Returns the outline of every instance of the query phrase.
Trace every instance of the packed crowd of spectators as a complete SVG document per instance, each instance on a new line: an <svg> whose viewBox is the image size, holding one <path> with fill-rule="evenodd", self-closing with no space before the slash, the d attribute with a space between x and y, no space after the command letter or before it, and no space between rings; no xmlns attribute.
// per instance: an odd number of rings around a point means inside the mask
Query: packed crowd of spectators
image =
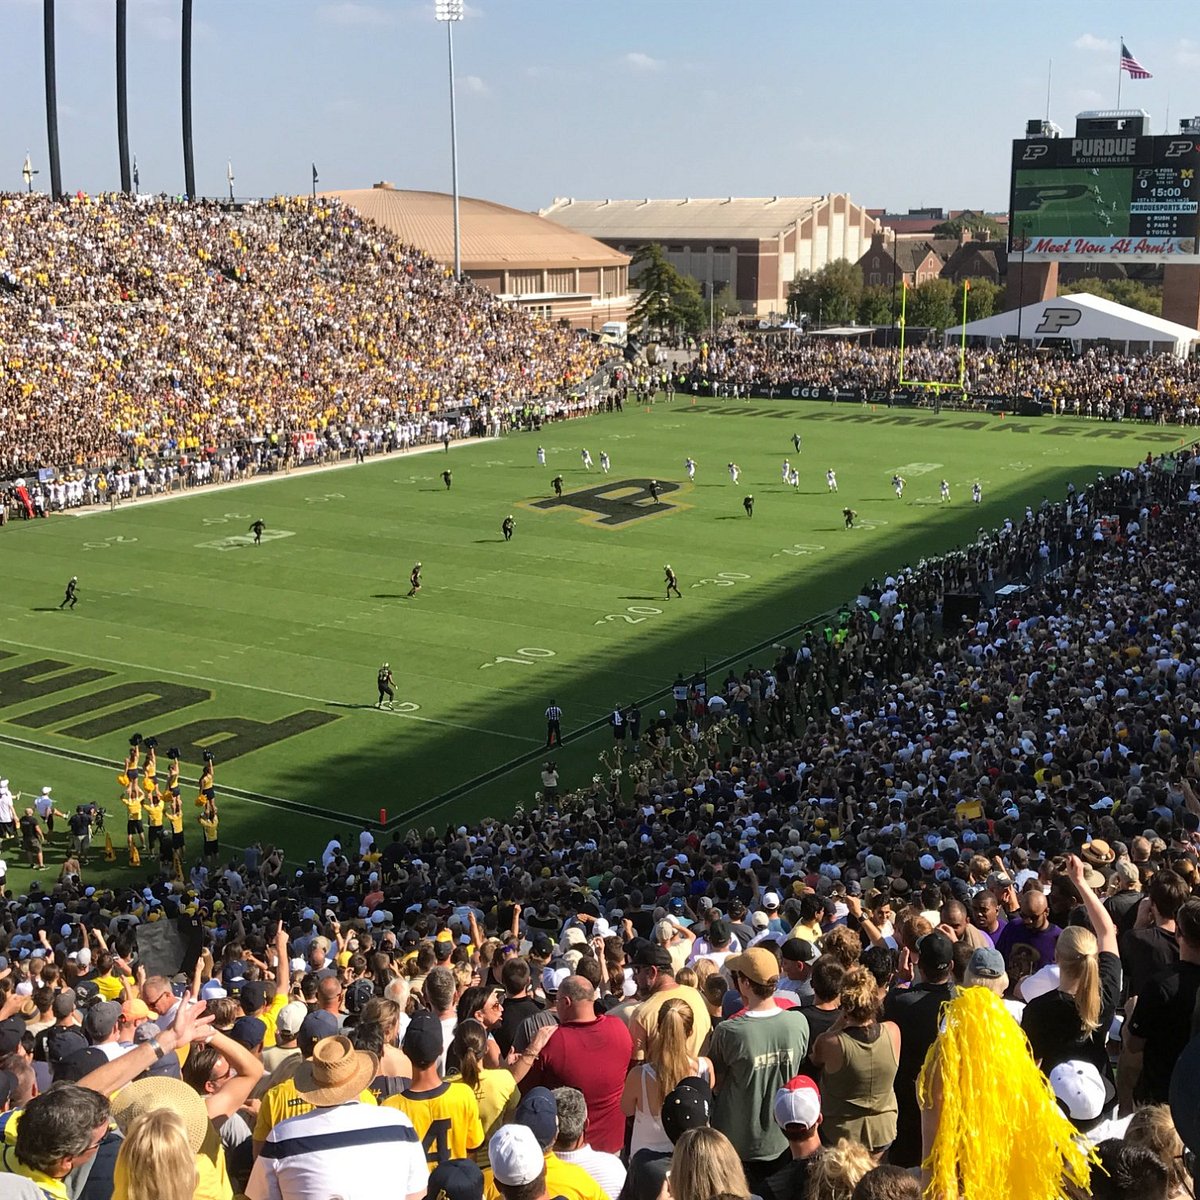
<svg viewBox="0 0 1200 1200"><path fill-rule="evenodd" d="M83 479L107 466L141 471L168 462L188 474L191 463L229 453L252 458L268 450L309 456L363 440L372 445L433 437L428 424L449 412L488 424L557 409L596 372L605 351L568 330L535 321L474 285L456 282L445 269L335 201L279 198L240 207L120 195L50 197L0 194L0 479L34 475L43 467Z"/></svg>
<svg viewBox="0 0 1200 1200"><path fill-rule="evenodd" d="M1102 348L1091 348L1077 357L1047 351L967 349L965 389L969 397L1031 398L1057 413L1104 419L1194 425L1200 423L1200 360L1166 354L1128 357ZM803 384L871 394L897 389L898 351L820 336L803 337L790 343L781 337L742 335L719 338L700 352L685 373L687 387L700 391L714 386L744 389L754 385ZM960 380L960 352L957 346L937 347L924 345L905 348L905 378L933 382L942 381L952 389Z"/></svg>
<svg viewBox="0 0 1200 1200"><path fill-rule="evenodd" d="M869 1200L909 1196L1159 1198L1190 1195L1199 1074L1190 1045L1200 984L1200 569L1191 447L1170 463L1146 462L1044 506L954 554L865 584L858 604L713 689L682 686L654 720L614 743L591 782L499 819L377 840L371 828L332 839L318 858L288 866L273 846L193 867L185 880L148 870L144 888L109 890L86 859L68 857L57 881L8 898L0 922L0 1170L52 1197L368 1197L383 1185L411 1199L598 1200ZM976 590L979 614L948 620L946 597ZM178 960L161 965L160 921L178 935Z"/></svg>

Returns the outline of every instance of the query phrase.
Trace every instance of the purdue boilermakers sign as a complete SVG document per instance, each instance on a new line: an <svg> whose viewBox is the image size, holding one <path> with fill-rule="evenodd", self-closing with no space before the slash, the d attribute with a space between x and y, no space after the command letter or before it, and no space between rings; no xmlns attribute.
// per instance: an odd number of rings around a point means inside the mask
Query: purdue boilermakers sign
<svg viewBox="0 0 1200 1200"><path fill-rule="evenodd" d="M1013 143L1010 215L1010 254L1028 261L1200 262L1200 138L1177 135L1145 136L1116 133L1066 138L1021 139Z"/></svg>

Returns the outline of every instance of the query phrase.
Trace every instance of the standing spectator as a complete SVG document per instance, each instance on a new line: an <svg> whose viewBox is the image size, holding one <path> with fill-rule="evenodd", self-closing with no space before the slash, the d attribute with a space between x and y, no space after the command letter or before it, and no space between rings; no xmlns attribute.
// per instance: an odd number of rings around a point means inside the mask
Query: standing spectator
<svg viewBox="0 0 1200 1200"><path fill-rule="evenodd" d="M863 966L848 969L841 985L839 1020L815 1042L811 1052L812 1061L822 1070L824 1137L830 1144L843 1136L863 1144L877 1156L890 1146L896 1135L896 1099L894 1087L901 1046L900 1028L893 1021L879 1022L881 1003L874 977Z"/></svg>
<svg viewBox="0 0 1200 1200"><path fill-rule="evenodd" d="M1092 929L1071 925L1057 940L1055 956L1060 976L1057 988L1034 998L1027 1005L1021 1022L1036 1060L1047 1075L1059 1063L1073 1058L1091 1062L1106 1080L1113 1081L1105 1043L1120 996L1121 974L1115 927L1106 909L1086 881L1084 863L1073 854L1067 858L1068 875L1082 899Z"/></svg>
<svg viewBox="0 0 1200 1200"><path fill-rule="evenodd" d="M1061 932L1060 928L1049 921L1048 901L1043 891L1031 890L1021 894L1019 902L1019 917L1008 921L996 941L996 946L1008 963L1013 950L1017 945L1030 945L1038 952L1040 965L1045 966L1053 961L1055 944Z"/></svg>
<svg viewBox="0 0 1200 1200"><path fill-rule="evenodd" d="M728 960L726 965L745 1010L741 1015L722 1022L712 1034L710 1053L717 1082L712 1124L729 1138L741 1159L752 1184L765 1177L786 1148L788 1142L771 1117L776 1092L796 1074L809 1046L809 1026L797 1009L783 1010L776 1005L774 995L780 972L774 956L765 947L754 947Z"/></svg>
<svg viewBox="0 0 1200 1200"><path fill-rule="evenodd" d="M443 1056L442 1025L435 1014L423 1010L413 1016L404 1035L402 1048L413 1066L413 1076L407 1088L385 1100L382 1106L403 1112L415 1128L431 1169L452 1159L466 1158L480 1147L484 1141L478 1105L474 1091L463 1082L444 1082L438 1065Z"/></svg>
<svg viewBox="0 0 1200 1200"><path fill-rule="evenodd" d="M820 1135L822 1120L822 1097L816 1084L809 1076L797 1075L776 1092L772 1115L788 1141L789 1159L759 1183L759 1193L763 1200L791 1200L809 1195L807 1183L811 1167L823 1153Z"/></svg>
<svg viewBox="0 0 1200 1200"><path fill-rule="evenodd" d="M896 1023L900 1032L900 1052L894 1086L897 1104L897 1131L895 1141L889 1152L889 1161L906 1168L918 1167L922 1161L920 1111L917 1100L916 1083L927 1053L938 1036L939 1016L943 1004L955 996L955 988L952 979L953 945L943 932L935 930L922 937L917 946L917 970L920 981L907 988L893 987L884 1004L884 1019Z"/></svg>
<svg viewBox="0 0 1200 1200"><path fill-rule="evenodd" d="M194 1200L199 1182L194 1150L189 1142L184 1120L176 1111L160 1107L136 1117L129 1125L118 1152L114 1177L114 1186L126 1200Z"/></svg>
<svg viewBox="0 0 1200 1200"><path fill-rule="evenodd" d="M673 1200L711 1200L718 1196L749 1197L751 1190L747 1182L748 1177L735 1145L718 1129L706 1127L685 1130L676 1143L671 1162L670 1193Z"/></svg>
<svg viewBox="0 0 1200 1200"><path fill-rule="evenodd" d="M472 1089L476 1098L484 1141L472 1155L475 1162L482 1167L487 1167L486 1144L490 1137L515 1111L519 1097L519 1092L511 1071L506 1068L488 1068L485 1062L487 1051L487 1033L479 1022L469 1019L458 1023L448 1057L457 1071L455 1078Z"/></svg>
<svg viewBox="0 0 1200 1200"><path fill-rule="evenodd" d="M1155 874L1139 904L1132 927L1120 935L1118 943L1127 996L1138 996L1152 976L1177 962L1180 952L1176 931L1176 913L1189 896L1190 890L1187 881L1173 870L1165 869Z"/></svg>
<svg viewBox="0 0 1200 1200"><path fill-rule="evenodd" d="M619 1105L632 1052L632 1041L629 1031L619 1018L595 1014L595 989L587 980L575 974L564 979L558 990L556 1003L557 1025L541 1027L512 1068L524 1094L534 1087L574 1087L584 1095L588 1112L587 1141L595 1150L618 1154L624 1146L625 1122Z"/></svg>
<svg viewBox="0 0 1200 1200"><path fill-rule="evenodd" d="M64 1181L69 1174L92 1159L109 1131L110 1111L108 1100L90 1089L64 1082L32 1099L23 1110L11 1110L0 1115L0 1136L3 1140L3 1151L0 1155L0 1175L17 1175L31 1181L44 1197L65 1199L68 1194Z"/></svg>
<svg viewBox="0 0 1200 1200"><path fill-rule="evenodd" d="M683 987L675 980L675 968L670 952L663 946L644 941L638 948L631 963L634 981L642 1002L634 1011L629 1025L636 1053L643 1054L656 1025L662 1005L671 998L682 999L693 1009L693 1024L689 1050L693 1056L697 1055L707 1040L712 1027L712 1020L702 997L696 989Z"/></svg>
<svg viewBox="0 0 1200 1200"><path fill-rule="evenodd" d="M294 1080L295 1093L310 1110L274 1124L254 1168L245 1193L249 1200L308 1200L335 1195L348 1200L368 1200L379 1195L385 1180L390 1193L411 1200L422 1200L428 1188L428 1168L415 1130L405 1114L361 1102L378 1070L375 1056L354 1049L348 1039L339 1035L326 1038L316 1044L309 1059L300 1064Z"/></svg>
<svg viewBox="0 0 1200 1200"><path fill-rule="evenodd" d="M694 1019L691 1007L680 998L670 998L660 1008L655 1031L649 1040L647 1061L631 1069L626 1077L620 1105L625 1116L632 1116L634 1124L630 1144L630 1157L642 1150L670 1153L673 1144L661 1125L662 1100L685 1078L698 1077L713 1086L713 1066L708 1058L692 1056L689 1051Z"/></svg>
<svg viewBox="0 0 1200 1200"><path fill-rule="evenodd" d="M1175 1065L1192 1035L1200 986L1200 899L1189 899L1177 911L1175 920L1179 949L1178 961L1155 974L1143 988L1125 1025L1118 1080L1123 1103L1128 1104L1131 1099L1161 1103L1168 1102L1171 1078Z"/></svg>
<svg viewBox="0 0 1200 1200"><path fill-rule="evenodd" d="M582 1168L598 1184L609 1200L617 1200L626 1179L626 1169L618 1155L597 1151L587 1144L585 1134L588 1116L586 1102L581 1092L574 1088L556 1088L553 1094L557 1107L558 1131L553 1150L560 1161Z"/></svg>

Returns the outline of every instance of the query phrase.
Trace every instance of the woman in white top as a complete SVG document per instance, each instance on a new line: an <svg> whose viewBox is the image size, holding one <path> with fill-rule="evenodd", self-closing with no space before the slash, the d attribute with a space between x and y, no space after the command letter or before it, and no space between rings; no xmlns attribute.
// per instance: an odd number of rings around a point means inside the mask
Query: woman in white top
<svg viewBox="0 0 1200 1200"><path fill-rule="evenodd" d="M661 1125L662 1100L685 1078L698 1076L711 1084L714 1075L710 1059L690 1057L688 1047L693 1030L694 1018L691 1007L683 999L671 998L661 1005L655 1030L647 1044L647 1061L631 1069L626 1078L621 1103L623 1113L634 1118L630 1151L631 1156L644 1149L669 1153L674 1147Z"/></svg>

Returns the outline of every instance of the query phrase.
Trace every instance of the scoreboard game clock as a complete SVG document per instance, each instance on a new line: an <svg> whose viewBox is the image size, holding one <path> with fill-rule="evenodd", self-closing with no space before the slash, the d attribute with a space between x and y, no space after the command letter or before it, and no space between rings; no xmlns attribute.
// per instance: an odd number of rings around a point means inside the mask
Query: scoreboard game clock
<svg viewBox="0 0 1200 1200"><path fill-rule="evenodd" d="M1200 138L1181 136L1138 136L1118 134L1069 138L1040 138L1014 142L1010 214L1010 248L1030 261L1091 261L1200 262Z"/></svg>

